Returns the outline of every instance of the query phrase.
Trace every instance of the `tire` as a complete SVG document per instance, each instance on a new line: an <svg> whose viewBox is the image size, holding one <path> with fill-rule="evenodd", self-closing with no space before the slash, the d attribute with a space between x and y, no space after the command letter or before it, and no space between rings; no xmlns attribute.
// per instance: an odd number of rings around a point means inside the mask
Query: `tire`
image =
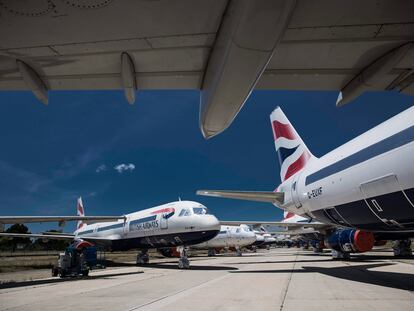
<svg viewBox="0 0 414 311"><path fill-rule="evenodd" d="M82 276L87 277L89 274L89 270L86 270L82 271Z"/></svg>
<svg viewBox="0 0 414 311"><path fill-rule="evenodd" d="M58 274L58 269L54 267L52 269L52 277L57 277L59 273Z"/></svg>

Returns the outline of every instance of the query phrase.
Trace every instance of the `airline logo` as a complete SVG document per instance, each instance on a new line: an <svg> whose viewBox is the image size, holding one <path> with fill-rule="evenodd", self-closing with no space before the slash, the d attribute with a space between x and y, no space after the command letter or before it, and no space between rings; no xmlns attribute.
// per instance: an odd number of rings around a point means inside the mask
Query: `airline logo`
<svg viewBox="0 0 414 311"><path fill-rule="evenodd" d="M278 155L280 166L281 166L280 175L282 182L286 180L301 170L306 164L311 156L305 145L280 108L279 107L273 111L270 117L271 121L276 150Z"/></svg>
<svg viewBox="0 0 414 311"><path fill-rule="evenodd" d="M165 219L167 219L171 217L175 214L175 209L173 208L165 208L158 210L151 213L152 214L162 214L162 217Z"/></svg>

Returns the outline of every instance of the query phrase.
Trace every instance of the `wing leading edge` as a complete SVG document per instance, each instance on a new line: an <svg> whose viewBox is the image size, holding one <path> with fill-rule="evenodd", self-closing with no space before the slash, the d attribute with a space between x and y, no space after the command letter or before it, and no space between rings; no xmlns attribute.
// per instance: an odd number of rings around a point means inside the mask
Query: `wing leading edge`
<svg viewBox="0 0 414 311"><path fill-rule="evenodd" d="M267 202L282 205L284 200L284 192L258 191L238 191L216 190L199 190L195 193L198 195L234 199L247 200L252 201Z"/></svg>
<svg viewBox="0 0 414 311"><path fill-rule="evenodd" d="M107 222L116 221L120 219L126 220L126 216L0 216L0 224L30 223L54 222L56 222L77 221L100 222Z"/></svg>

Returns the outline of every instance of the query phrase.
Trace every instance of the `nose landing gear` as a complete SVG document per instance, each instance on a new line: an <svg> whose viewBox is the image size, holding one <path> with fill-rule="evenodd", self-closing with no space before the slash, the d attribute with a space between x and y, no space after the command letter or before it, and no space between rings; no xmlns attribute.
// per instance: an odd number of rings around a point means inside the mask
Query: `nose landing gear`
<svg viewBox="0 0 414 311"><path fill-rule="evenodd" d="M180 254L180 258L178 264L178 268L181 269L187 269L190 267L190 263L187 255L188 249L184 247L180 247L179 250Z"/></svg>
<svg viewBox="0 0 414 311"><path fill-rule="evenodd" d="M136 264L139 265L145 265L149 263L149 261L148 250L143 250L137 255Z"/></svg>

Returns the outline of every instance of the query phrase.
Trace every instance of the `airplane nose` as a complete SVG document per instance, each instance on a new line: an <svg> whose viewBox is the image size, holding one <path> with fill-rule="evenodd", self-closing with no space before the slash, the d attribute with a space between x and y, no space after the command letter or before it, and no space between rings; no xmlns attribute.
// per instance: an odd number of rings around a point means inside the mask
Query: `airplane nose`
<svg viewBox="0 0 414 311"><path fill-rule="evenodd" d="M207 231L219 231L220 229L220 223L218 219L213 215L209 215L211 214L207 215L203 215L203 216L199 218L199 221L201 229Z"/></svg>
<svg viewBox="0 0 414 311"><path fill-rule="evenodd" d="M220 223L218 219L213 215L205 215L209 217L207 224L209 228L209 230L220 230Z"/></svg>

